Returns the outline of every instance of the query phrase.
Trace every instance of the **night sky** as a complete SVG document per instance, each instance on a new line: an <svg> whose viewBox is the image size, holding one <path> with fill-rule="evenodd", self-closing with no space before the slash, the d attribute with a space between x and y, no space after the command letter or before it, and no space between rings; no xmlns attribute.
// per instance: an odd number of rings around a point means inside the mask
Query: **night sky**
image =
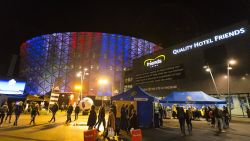
<svg viewBox="0 0 250 141"><path fill-rule="evenodd" d="M105 3L84 2L84 3L63 2L59 1L56 3L41 1L40 2L20 0L16 2L15 1L1 2L0 8L1 26L1 30L0 39L1 43L0 60L0 76L5 76L7 73L12 54L19 54L19 47L21 43L33 37L45 34L57 32L72 32L76 31L95 32L100 32L115 33L125 35L134 36L138 38L142 38L153 42L160 45L165 48L178 43L185 41L231 24L250 19L250 1L246 0L238 0L234 2L224 1L219 0L215 1L185 0L185 3L178 0L170 2L164 1L152 1L137 3L130 1L126 1L126 3L113 3L105 1ZM18 70L18 66L16 66L15 72L15 76L17 76Z"/></svg>

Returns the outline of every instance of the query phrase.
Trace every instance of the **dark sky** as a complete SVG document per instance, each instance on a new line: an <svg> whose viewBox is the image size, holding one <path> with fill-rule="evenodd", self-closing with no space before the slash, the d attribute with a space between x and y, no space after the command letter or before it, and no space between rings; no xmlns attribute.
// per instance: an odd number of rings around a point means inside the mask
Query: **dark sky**
<svg viewBox="0 0 250 141"><path fill-rule="evenodd" d="M250 2L247 0L239 0L232 2L221 0L214 1L196 0L186 0L183 2L179 0L165 1L166 0L156 1L144 1L136 3L132 1L126 1L126 3L111 2L105 1L105 3L86 2L78 3L72 1L66 2L59 1L56 3L41 1L37 2L33 1L21 0L17 1L1 2L0 6L1 26L1 30L0 39L1 43L0 60L0 75L2 76L6 75L8 69L12 54L19 54L19 47L22 42L36 36L49 33L58 32L77 31L102 32L123 34L145 39L161 45L165 48L167 47L212 31L243 20L249 20L250 16ZM15 72L16 74L18 72L18 65Z"/></svg>

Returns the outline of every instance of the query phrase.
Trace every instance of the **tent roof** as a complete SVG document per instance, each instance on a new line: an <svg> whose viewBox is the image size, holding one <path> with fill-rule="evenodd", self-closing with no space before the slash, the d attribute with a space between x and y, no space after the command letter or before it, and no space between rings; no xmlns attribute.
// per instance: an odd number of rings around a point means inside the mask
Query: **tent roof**
<svg viewBox="0 0 250 141"><path fill-rule="evenodd" d="M184 103L201 104L224 104L227 102L223 100L222 100L212 97L201 91L193 91L189 92L172 92L166 97L162 100L168 103Z"/></svg>
<svg viewBox="0 0 250 141"><path fill-rule="evenodd" d="M112 101L115 100L133 101L135 100L140 101L148 101L152 102L156 100L155 98L146 92L140 87L138 86L134 86L133 88L125 92L112 97L111 98Z"/></svg>

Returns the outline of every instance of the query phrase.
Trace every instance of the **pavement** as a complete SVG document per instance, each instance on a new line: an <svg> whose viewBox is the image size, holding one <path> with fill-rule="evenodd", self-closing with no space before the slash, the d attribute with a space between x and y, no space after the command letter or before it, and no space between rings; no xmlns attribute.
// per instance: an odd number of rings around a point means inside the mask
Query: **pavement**
<svg viewBox="0 0 250 141"><path fill-rule="evenodd" d="M13 127L13 123L4 123L3 127L0 128L0 141L83 141L83 131L87 130L87 126L86 124L87 120L87 116L79 116L78 120L66 126L64 123L66 119L66 112L58 112L56 118L56 123L49 123L50 117L51 119L51 114L47 115L45 114L37 116L36 122L37 126L29 125L30 115L21 115L17 127ZM249 132L250 128L250 124L247 118L237 120L233 118L233 122L230 123L230 128L226 130L226 133L218 133L215 129L210 126L210 124L203 120L199 121L193 121L193 132L192 136L189 135L185 136L181 136L177 119L164 119L164 126L161 128L142 129L143 141L175 141L179 140L196 141L224 141L250 141L250 136ZM131 137L124 132L120 132L123 134L119 138L119 140L130 140ZM101 136L98 140L104 140ZM103 127L99 130L103 131ZM103 133L101 132L98 134L100 135ZM72 114L72 120L74 117ZM13 117L12 122L14 119L14 115ZM239 120L240 122L235 122ZM118 137L115 139L118 140Z"/></svg>
<svg viewBox="0 0 250 141"><path fill-rule="evenodd" d="M247 118L247 116L232 116L232 118L231 122L235 122L244 123L250 123L250 118Z"/></svg>

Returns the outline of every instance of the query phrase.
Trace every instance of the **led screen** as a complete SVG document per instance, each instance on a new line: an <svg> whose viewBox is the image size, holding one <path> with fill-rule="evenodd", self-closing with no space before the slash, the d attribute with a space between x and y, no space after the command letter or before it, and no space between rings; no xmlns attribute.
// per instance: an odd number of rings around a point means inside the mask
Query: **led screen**
<svg viewBox="0 0 250 141"><path fill-rule="evenodd" d="M0 80L0 94L23 94L25 86L25 82L23 81L12 79L8 80Z"/></svg>

